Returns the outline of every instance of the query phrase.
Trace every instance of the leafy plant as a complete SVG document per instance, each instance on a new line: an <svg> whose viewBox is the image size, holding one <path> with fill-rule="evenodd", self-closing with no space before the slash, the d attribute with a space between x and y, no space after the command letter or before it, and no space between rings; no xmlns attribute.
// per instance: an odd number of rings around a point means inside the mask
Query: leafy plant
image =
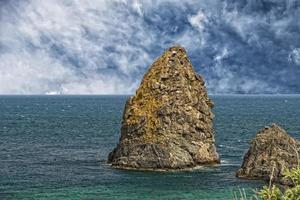
<svg viewBox="0 0 300 200"><path fill-rule="evenodd" d="M258 192L258 196L263 200L282 200L282 194L280 190L277 186L273 185L270 189L270 187L265 186Z"/></svg>
<svg viewBox="0 0 300 200"><path fill-rule="evenodd" d="M289 180L293 181L292 182L292 185L298 185L299 187L300 183L300 167L295 167L297 168L287 169L284 173L284 179L288 181Z"/></svg>
<svg viewBox="0 0 300 200"><path fill-rule="evenodd" d="M240 190L240 196L238 199L235 194L234 200L250 200L254 199L263 200L300 200L300 167L294 167L296 168L289 169L284 172L284 180L287 181L291 182L291 186L287 186L282 189L282 190L276 185L272 184L272 175L271 177L269 186L265 186L254 195L251 197L247 198L246 194Z"/></svg>

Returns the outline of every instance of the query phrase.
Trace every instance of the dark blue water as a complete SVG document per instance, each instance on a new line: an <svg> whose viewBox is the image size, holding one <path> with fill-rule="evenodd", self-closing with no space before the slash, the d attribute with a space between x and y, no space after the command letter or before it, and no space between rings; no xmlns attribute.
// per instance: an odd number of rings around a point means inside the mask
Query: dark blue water
<svg viewBox="0 0 300 200"><path fill-rule="evenodd" d="M290 134L299 139L300 135L300 96L212 96L215 103L215 134L217 145L222 161L221 165L214 167L207 167L191 172L178 172L170 173L126 171L113 169L106 165L106 159L108 154L115 146L118 140L121 118L126 96L0 96L0 199L73 199L123 200L128 199L138 200L157 199L169 200L190 199L232 199L234 192L238 192L240 187L250 191L261 186L263 182L255 181L248 181L237 179L234 175L240 164L244 153L248 147L248 143L258 130L267 124L275 122L283 126Z"/></svg>

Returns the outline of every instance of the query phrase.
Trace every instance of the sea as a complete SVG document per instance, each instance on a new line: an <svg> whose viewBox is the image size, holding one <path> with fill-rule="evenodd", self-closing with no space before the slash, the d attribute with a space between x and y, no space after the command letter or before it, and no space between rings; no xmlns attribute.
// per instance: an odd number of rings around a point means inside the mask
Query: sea
<svg viewBox="0 0 300 200"><path fill-rule="evenodd" d="M63 199L74 200L203 200L232 199L241 192L249 195L262 187L266 183L256 180L243 180L235 177L235 172L239 169L250 142L258 130L271 123L277 123L287 130L290 135L296 138L300 139L300 95L217 95L211 96L215 104L213 111L215 115L214 128L217 149L221 158L221 164L214 166L205 166L193 171L167 172L132 171L113 169L106 162L108 154L117 144L120 134L120 126L125 102L128 96L67 96L0 96L0 200L34 200L38 199L57 200Z"/></svg>

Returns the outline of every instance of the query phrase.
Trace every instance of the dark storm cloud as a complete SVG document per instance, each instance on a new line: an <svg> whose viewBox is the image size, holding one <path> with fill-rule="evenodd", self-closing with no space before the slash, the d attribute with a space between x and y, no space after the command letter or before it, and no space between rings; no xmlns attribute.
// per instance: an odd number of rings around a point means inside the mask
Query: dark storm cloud
<svg viewBox="0 0 300 200"><path fill-rule="evenodd" d="M186 47L196 70L204 76L210 93L300 93L300 21L300 3L296 0L207 0L178 1L164 0L159 1L117 0L112 1L104 0L83 0L9 1L1 1L0 12L0 93L15 93L20 94L39 93L57 93L74 94L83 93L90 94L133 93L143 75L152 61L171 45L178 43Z"/></svg>

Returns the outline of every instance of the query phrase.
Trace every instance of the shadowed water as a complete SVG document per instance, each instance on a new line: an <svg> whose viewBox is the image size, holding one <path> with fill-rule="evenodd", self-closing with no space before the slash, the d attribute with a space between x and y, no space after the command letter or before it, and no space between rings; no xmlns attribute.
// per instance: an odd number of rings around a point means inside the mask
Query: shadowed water
<svg viewBox="0 0 300 200"><path fill-rule="evenodd" d="M300 96L212 96L215 103L215 134L217 146L222 160L221 165L213 167L205 167L192 172L175 172L169 173L155 172L127 171L112 169L106 163L107 154L114 148L118 141L121 118L126 96L0 96L0 199L72 199L129 200L152 199L174 200L187 199L231 199L234 191L238 192L238 188L244 188L249 191L262 185L261 181L248 181L235 178L235 173L242 161L243 156L248 147L248 143L258 130L267 124L275 122L281 125L292 135L300 139Z"/></svg>

